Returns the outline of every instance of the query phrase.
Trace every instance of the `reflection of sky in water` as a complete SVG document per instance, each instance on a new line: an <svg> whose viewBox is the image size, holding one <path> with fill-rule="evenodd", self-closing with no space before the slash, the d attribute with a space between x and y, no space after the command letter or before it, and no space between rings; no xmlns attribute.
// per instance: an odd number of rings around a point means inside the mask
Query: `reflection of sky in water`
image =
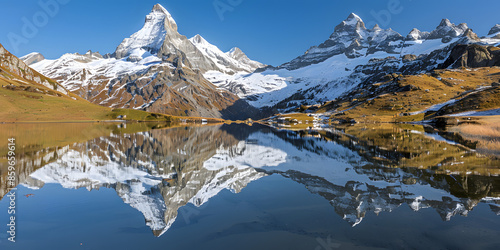
<svg viewBox="0 0 500 250"><path fill-rule="evenodd" d="M488 189L498 190L498 177L470 178L467 183L452 176L435 175L429 170L387 169L370 165L367 158L360 155L357 142L351 147L344 143L330 142L311 137L303 138L294 133L274 132L264 127L224 126L198 128L161 130L124 136L116 135L98 138L86 143L73 145L58 153L55 161L32 173L19 188L18 203L18 249L48 248L81 249L165 247L172 249L307 249L324 248L325 241L345 247L370 246L395 248L454 247L490 247L499 243L497 238L499 222L497 200L456 196L453 185L489 184ZM6 198L0 201L0 211L7 211ZM8 246L5 233L0 232L2 240L0 244ZM2 213L0 223L5 226L8 218ZM33 197L21 196L33 192ZM472 243L479 238L484 239L479 243Z"/></svg>

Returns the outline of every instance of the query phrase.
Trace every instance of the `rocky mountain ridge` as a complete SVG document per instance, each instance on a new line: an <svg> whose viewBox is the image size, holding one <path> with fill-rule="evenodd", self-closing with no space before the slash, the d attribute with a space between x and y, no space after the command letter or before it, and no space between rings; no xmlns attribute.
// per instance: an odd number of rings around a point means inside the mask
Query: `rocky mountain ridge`
<svg viewBox="0 0 500 250"><path fill-rule="evenodd" d="M167 10L160 5L156 5L147 17L143 28L122 42L113 54L89 58L85 55L67 54L56 60L46 60L33 64L34 68L58 81L73 92L93 102L104 106L139 109L167 114L232 118L261 118L280 112L289 112L304 104L309 105L327 102L369 84L379 81L388 74L415 74L429 72L446 64L454 68L458 64L448 63L455 47L464 44L498 47L500 43L498 24L492 28L489 36L480 38L464 23L456 25L444 18L433 31L427 32L413 29L406 37L391 29L382 29L377 25L368 29L360 17L353 13L335 27L334 31L326 41L309 49L305 54L277 67L268 66L250 59L237 47L225 53L199 35L189 39L177 32L177 24Z"/></svg>
<svg viewBox="0 0 500 250"><path fill-rule="evenodd" d="M453 49L457 46L463 44L473 44L496 47L500 46L500 40L493 35L486 37L480 38L464 23L456 25L444 18L432 32L424 32L414 29L405 37L390 29L381 29L377 24L371 29L366 28L364 23L360 17L351 13L348 18L335 27L334 31L328 40L317 46L313 46L304 54L289 62L277 67L268 67L248 75L239 75L229 76L222 74L205 73L206 78L218 86L226 89L247 100L252 105L271 115L277 113L293 111L302 104L310 105L329 101L369 84L376 83L389 74L406 74L410 75L429 72L437 68L441 68L444 62L449 59ZM491 32L496 31L495 26Z"/></svg>
<svg viewBox="0 0 500 250"><path fill-rule="evenodd" d="M36 69L54 79L74 93L94 103L107 107L136 109L159 113L181 116L214 117L221 118L236 119L239 114L234 112L230 109L239 99L236 95L218 88L204 78L202 73L213 70L231 73L241 70L247 72L255 70L260 64L249 59L239 50L225 55L228 63L223 66L212 58L203 53L188 39L177 32L177 24L166 9L157 3L147 16L143 28L128 38L124 39L113 54L107 54L103 56L97 52L90 51L83 55L77 54L66 54L55 60L42 60L30 65ZM245 109L252 109L243 101L238 101L238 107ZM27 62L35 62L30 57L26 57Z"/></svg>

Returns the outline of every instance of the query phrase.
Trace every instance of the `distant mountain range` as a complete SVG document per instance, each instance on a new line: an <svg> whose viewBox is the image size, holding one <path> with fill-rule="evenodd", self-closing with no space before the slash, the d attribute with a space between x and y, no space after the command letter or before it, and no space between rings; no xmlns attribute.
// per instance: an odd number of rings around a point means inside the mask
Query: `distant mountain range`
<svg viewBox="0 0 500 250"><path fill-rule="evenodd" d="M36 70L53 79L72 92L94 103L115 108L128 108L175 115L218 117L234 119L261 118L279 112L293 111L302 104L312 105L332 100L371 83L375 83L389 73L414 74L429 72L437 68L500 66L497 56L490 56L487 63L454 63L444 66L456 45L475 44L479 46L500 46L500 25L495 25L488 35L480 38L465 24L455 25L445 18L432 32L424 32L414 28L406 37L390 29L382 29L377 25L369 29L357 14L350 14L347 19L336 26L331 36L322 44L312 47L302 55L291 61L275 67L251 60L237 47L225 53L199 35L189 39L178 33L176 22L165 8L157 4L146 18L144 27L130 37L123 40L114 53L104 55L90 51L85 54L65 54L60 59L50 60L37 53L28 54L22 59Z"/></svg>

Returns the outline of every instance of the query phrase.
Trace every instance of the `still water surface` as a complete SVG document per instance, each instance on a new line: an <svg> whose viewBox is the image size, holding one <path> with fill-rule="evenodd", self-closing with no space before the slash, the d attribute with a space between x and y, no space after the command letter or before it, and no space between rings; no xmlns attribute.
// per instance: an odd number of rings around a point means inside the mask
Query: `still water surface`
<svg viewBox="0 0 500 250"><path fill-rule="evenodd" d="M478 154L465 145L456 142L456 137L431 131L419 126L359 126L313 132L279 130L260 125L228 125L193 127L171 127L154 124L0 124L0 139L5 142L0 148L0 155L6 155L7 137L17 138L17 243L7 241L8 206L6 176L6 158L0 159L1 188L0 195L0 249L143 249L155 247L169 249L405 249L497 249L500 245L500 165L498 160Z"/></svg>

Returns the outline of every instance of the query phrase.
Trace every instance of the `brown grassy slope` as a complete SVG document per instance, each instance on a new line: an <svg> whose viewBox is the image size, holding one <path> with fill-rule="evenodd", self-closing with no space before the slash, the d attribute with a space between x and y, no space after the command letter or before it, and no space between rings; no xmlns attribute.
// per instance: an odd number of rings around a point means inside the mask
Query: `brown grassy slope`
<svg viewBox="0 0 500 250"><path fill-rule="evenodd" d="M52 95L49 89L45 87L34 87L14 81L0 78L0 85L4 85L0 90L0 122L49 122L88 121L113 120L122 115L127 115L127 120L132 120L145 121L149 120L166 121L171 121L176 119L170 116L163 115L134 110L123 110L119 109L115 110L90 103L80 98L66 96L64 95Z"/></svg>
<svg viewBox="0 0 500 250"><path fill-rule="evenodd" d="M340 113L336 118L350 119L354 119L361 122L392 122L419 121L424 119L424 115L402 116L407 113L425 110L433 105L443 103L452 99L465 97L469 92L483 86L491 86L491 84L500 80L500 67L492 67L490 68L467 69L457 70L437 70L432 74L428 74L401 76L396 80L373 84L371 90L376 91L390 84L395 85L397 89L402 90L406 87L406 91L399 91L387 93L378 93L374 96L370 96L365 89L360 89L358 93L353 93L354 98L330 102L320 108L317 112L322 112L335 110ZM480 109L500 108L500 102L493 101L494 97L486 97L488 105L484 104L474 106L475 109Z"/></svg>

